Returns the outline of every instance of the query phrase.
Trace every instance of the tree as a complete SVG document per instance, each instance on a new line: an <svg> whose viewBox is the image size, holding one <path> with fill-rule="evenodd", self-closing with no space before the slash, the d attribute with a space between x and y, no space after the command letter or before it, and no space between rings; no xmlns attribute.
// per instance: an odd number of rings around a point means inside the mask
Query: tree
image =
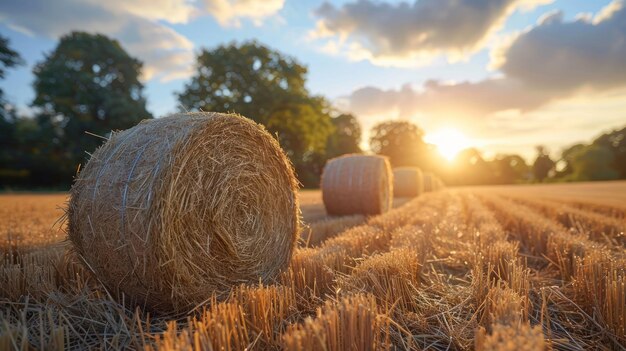
<svg viewBox="0 0 626 351"><path fill-rule="evenodd" d="M267 123L268 130L277 136L281 146L292 161L300 182L307 187L319 187L319 180L326 158L324 157L326 137L328 132L325 128L332 126L319 125L320 112L325 101L313 99L304 103L296 101L276 109ZM322 128L318 134L317 127Z"/></svg>
<svg viewBox="0 0 626 351"><path fill-rule="evenodd" d="M24 62L20 55L9 46L9 39L1 35L0 36L0 80L5 78L7 69L20 65L24 64ZM4 93L0 87L0 113L4 113ZM4 117L4 114L3 115L0 117Z"/></svg>
<svg viewBox="0 0 626 351"><path fill-rule="evenodd" d="M146 109L146 102L142 94L143 86L139 80L142 63L128 54L117 41L100 34L90 34L82 32L74 32L62 37L56 48L40 63L34 68L35 80L34 85L36 95L32 105L39 108L38 120L46 139L46 147L51 153L52 159L61 179L69 181L78 164L84 160L85 151L92 152L103 140L85 133L107 136L112 130L127 129L142 120L152 117Z"/></svg>
<svg viewBox="0 0 626 351"><path fill-rule="evenodd" d="M572 165L573 161L572 157L579 151L585 148L585 145L581 143L570 146L561 153L561 158L559 162L563 163L564 165L561 170L557 172L557 177L561 178L565 178L571 175L574 171Z"/></svg>
<svg viewBox="0 0 626 351"><path fill-rule="evenodd" d="M475 148L468 148L459 152L454 161L454 173L447 177L449 182L460 185L474 185L492 183L493 181L493 176L488 163L483 158L479 150Z"/></svg>
<svg viewBox="0 0 626 351"><path fill-rule="evenodd" d="M530 168L522 157L518 155L497 155L490 163L493 170L493 179L495 183L504 184L512 184L524 180L530 172Z"/></svg>
<svg viewBox="0 0 626 351"><path fill-rule="evenodd" d="M535 179L539 181L539 182L543 182L548 176L550 172L554 167L555 163L550 157L546 148L542 146L537 146L536 148L538 155L536 159L533 164L533 172Z"/></svg>
<svg viewBox="0 0 626 351"><path fill-rule="evenodd" d="M428 150L426 145L423 140L423 131L413 124L407 121L388 121L375 125L371 132L370 143L370 147L375 153L388 156L393 167L405 166L423 166L428 158Z"/></svg>
<svg viewBox="0 0 626 351"><path fill-rule="evenodd" d="M613 154L613 160L611 164L611 167L618 172L619 178L624 179L626 178L626 126L624 128L607 133L594 140L593 145L597 145L603 147L608 150Z"/></svg>
<svg viewBox="0 0 626 351"><path fill-rule="evenodd" d="M217 47L211 51L204 49L197 56L196 72L184 89L178 96L182 110L197 110L238 113L266 126L271 133L277 135L282 146L291 159L302 182L306 185L317 186L318 167L311 164L313 159L319 159L325 148L327 140L333 128L329 114L328 104L323 98L312 96L305 87L307 68L294 59L253 41L238 45L234 43Z"/></svg>
<svg viewBox="0 0 626 351"><path fill-rule="evenodd" d="M3 91L0 87L0 183L8 183L14 181L14 178L19 178L23 171L17 164L23 156L20 152L20 147L18 137L18 118L15 109L9 102L5 100ZM0 80L4 79L6 75L7 69L23 64L24 62L20 55L10 47L8 39L0 35Z"/></svg>
<svg viewBox="0 0 626 351"><path fill-rule="evenodd" d="M302 65L295 60L256 42L252 41L238 45L234 43L220 46L212 50L202 49L197 58L195 75L178 96L182 109L227 112L236 112L266 125L277 107L281 107L295 97L309 96L305 86L306 67Z"/></svg>
<svg viewBox="0 0 626 351"><path fill-rule="evenodd" d="M579 149L571 156L571 164L573 172L571 175L571 179L578 181L612 180L617 179L619 175L618 171L613 168L614 156L610 149L602 145L592 144Z"/></svg>
<svg viewBox="0 0 626 351"><path fill-rule="evenodd" d="M326 149L326 154L328 158L336 157L344 154L355 153L360 153L361 128L356 118L350 114L342 114L332 119L334 131L328 138Z"/></svg>

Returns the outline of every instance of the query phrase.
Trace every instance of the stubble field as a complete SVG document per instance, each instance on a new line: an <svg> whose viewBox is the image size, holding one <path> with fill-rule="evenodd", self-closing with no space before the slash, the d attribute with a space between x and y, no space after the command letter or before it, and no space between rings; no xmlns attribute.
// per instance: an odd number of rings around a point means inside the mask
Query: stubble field
<svg viewBox="0 0 626 351"><path fill-rule="evenodd" d="M415 199L396 199L393 211L374 217L353 216L334 218L325 215L319 192L302 191L300 199L305 227L289 267L272 285L236 286L226 301L213 300L184 316L161 316L114 301L96 277L81 265L64 241L63 223L59 221L67 195L0 195L0 246L3 256L0 266L0 349L73 349L100 348L236 350L249 349L332 350L356 349L519 350L557 349L561 350L624 349L626 345L626 182L575 184L457 188L423 195Z"/></svg>

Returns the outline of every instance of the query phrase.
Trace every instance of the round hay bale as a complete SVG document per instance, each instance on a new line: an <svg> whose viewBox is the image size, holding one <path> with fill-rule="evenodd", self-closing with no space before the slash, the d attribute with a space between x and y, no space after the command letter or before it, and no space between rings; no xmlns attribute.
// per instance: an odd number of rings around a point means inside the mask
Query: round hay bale
<svg viewBox="0 0 626 351"><path fill-rule="evenodd" d="M353 154L341 156L330 160L325 165L321 181L323 200L327 213L331 215L346 215L357 214L374 215L386 212L391 208L393 189L393 175L387 158L382 156L364 155Z"/></svg>
<svg viewBox="0 0 626 351"><path fill-rule="evenodd" d="M434 188L436 191L440 191L444 189L444 185L442 180L439 178L435 178Z"/></svg>
<svg viewBox="0 0 626 351"><path fill-rule="evenodd" d="M416 167L399 167L393 169L393 174L394 184L393 188L395 197L415 197L420 195L423 191L423 180L422 171Z"/></svg>
<svg viewBox="0 0 626 351"><path fill-rule="evenodd" d="M299 213L296 195L297 183L292 167L276 140L261 126L241 116L215 113L186 113L142 122L133 128L113 134L107 142L95 151L72 187L68 213L68 235L75 249L86 264L113 294L160 312L184 312L209 299L213 293L222 298L237 284L272 280L289 261L299 234Z"/></svg>
<svg viewBox="0 0 626 351"><path fill-rule="evenodd" d="M433 174L429 172L423 172L423 191L426 192L431 192L435 190L434 187Z"/></svg>

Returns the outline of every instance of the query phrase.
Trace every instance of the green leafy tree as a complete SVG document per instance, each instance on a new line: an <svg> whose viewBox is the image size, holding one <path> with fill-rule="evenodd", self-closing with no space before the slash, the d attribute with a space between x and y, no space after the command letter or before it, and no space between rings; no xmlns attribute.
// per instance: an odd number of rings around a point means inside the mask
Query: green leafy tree
<svg viewBox="0 0 626 351"><path fill-rule="evenodd" d="M8 38L0 35L0 80L3 80L6 76L7 69L20 65L24 64L24 62L20 55L10 47ZM4 92L0 87L0 113L2 113L2 117L4 117L4 107L5 109Z"/></svg>
<svg viewBox="0 0 626 351"><path fill-rule="evenodd" d="M525 180L530 171L530 168L522 157L518 155L498 155L490 162L493 174L491 183L508 184L513 184Z"/></svg>
<svg viewBox="0 0 626 351"><path fill-rule="evenodd" d="M554 168L555 163L550 157L546 148L542 146L537 146L536 148L538 155L536 159L533 164L533 172L534 178L540 182L543 182Z"/></svg>
<svg viewBox="0 0 626 351"><path fill-rule="evenodd" d="M557 173L557 178L565 178L571 175L574 171L572 165L573 161L572 157L579 151L585 148L585 145L581 143L570 146L566 149L562 151L561 156L559 163L563 163L563 167Z"/></svg>
<svg viewBox="0 0 626 351"><path fill-rule="evenodd" d="M143 86L139 80L142 63L128 54L117 41L103 35L80 32L73 32L61 38L57 46L45 59L34 68L35 80L34 85L36 95L32 105L40 110L38 118L41 129L41 134L47 144L43 148L50 152L50 166L57 170L59 178L67 182L85 157L85 151L92 152L103 140L86 133L106 136L113 130L126 129L145 119L152 117L146 109L146 102L142 94Z"/></svg>
<svg viewBox="0 0 626 351"><path fill-rule="evenodd" d="M597 145L609 150L613 155L613 159L611 166L614 170L618 172L618 177L622 179L626 179L626 126L624 128L607 133L594 140L593 145Z"/></svg>
<svg viewBox="0 0 626 351"><path fill-rule="evenodd" d="M197 57L196 72L178 97L182 109L238 113L266 126L271 133L277 135L282 146L293 162L301 182L309 186L316 186L319 175L318 162L312 161L323 158L327 139L333 128L327 104L323 98L312 96L305 87L307 68L292 58L253 41L238 45L234 43L217 47L212 50L203 49Z"/></svg>
<svg viewBox="0 0 626 351"><path fill-rule="evenodd" d="M350 114L342 114L332 119L334 131L328 139L326 149L327 157L330 158L351 153L360 153L361 151L360 145L361 137L361 126L355 117Z"/></svg>
<svg viewBox="0 0 626 351"><path fill-rule="evenodd" d="M182 109L227 112L233 111L266 125L277 108L281 108L295 98L308 97L308 93L305 88L306 68L295 60L256 42L252 41L238 45L234 43L220 46L212 50L202 49L197 58L195 75L178 96Z"/></svg>
<svg viewBox="0 0 626 351"><path fill-rule="evenodd" d="M493 181L493 175L488 163L484 159L480 151L475 148L466 148L468 149L461 150L455 158L453 163L454 167L451 174L449 174L446 178L450 184L463 185L472 185L492 183Z"/></svg>
<svg viewBox="0 0 626 351"><path fill-rule="evenodd" d="M429 158L427 145L423 142L423 131L411 122L405 121L387 121L374 126L371 132L370 143L370 148L377 154L388 156L393 167L405 166L416 166L428 169L425 165Z"/></svg>
<svg viewBox="0 0 626 351"><path fill-rule="evenodd" d="M618 171L613 168L614 162L614 155L610 149L604 146L592 144L579 149L571 155L571 164L573 172L570 176L572 180L581 181L613 180L618 179L619 175Z"/></svg>
<svg viewBox="0 0 626 351"><path fill-rule="evenodd" d="M22 160L23 156L20 149L21 146L18 139L18 125L19 120L14 107L4 98L4 91L0 88L0 183L7 184L13 182L19 178L23 177L23 167L19 164ZM5 79L7 70L24 63L20 55L10 47L8 38L4 37L0 35L0 80Z"/></svg>

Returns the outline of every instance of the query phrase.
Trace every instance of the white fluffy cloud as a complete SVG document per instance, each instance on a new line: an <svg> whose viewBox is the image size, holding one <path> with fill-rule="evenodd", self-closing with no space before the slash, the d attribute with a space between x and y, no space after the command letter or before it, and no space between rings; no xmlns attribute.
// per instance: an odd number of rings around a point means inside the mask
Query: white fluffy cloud
<svg viewBox="0 0 626 351"><path fill-rule="evenodd" d="M283 8L284 4L284 0L204 0L206 8L211 15L223 26L231 26L238 27L241 23L241 19L245 18L252 20L255 25L260 25L264 19L273 15Z"/></svg>
<svg viewBox="0 0 626 351"><path fill-rule="evenodd" d="M405 2L395 3L380 2L371 0L359 0L338 7L326 2L314 12L319 19L316 30L312 32L312 38L328 38L323 50L336 53L342 53L355 60L367 59L377 64L406 66L423 64L442 54L454 62L465 55L479 50L494 31L498 29L509 15L518 8L527 9L542 4L548 3L553 0L416 0L412 3Z"/></svg>
<svg viewBox="0 0 626 351"><path fill-rule="evenodd" d="M168 14L165 10L160 13L156 10L145 12L149 18L133 15L134 7L123 1L111 1L98 3L94 1L64 0L52 1L40 0L25 0L0 3L0 16L4 22L16 29L34 35L57 38L73 30L81 30L102 33L118 39L130 54L144 61L144 79L158 78L165 80L187 75L193 62L193 45L188 39L153 19L171 20L173 22L187 20L191 10L184 6ZM158 2L168 3L172 1L162 0Z"/></svg>
<svg viewBox="0 0 626 351"><path fill-rule="evenodd" d="M401 117L407 118L420 113L425 113L446 118L464 118L489 116L504 111L516 111L522 113L535 110L551 102L581 95L593 96L626 88L626 8L622 1L614 1L595 16L581 16L573 21L565 22L561 13L553 13L543 17L537 25L513 37L506 46L498 49L494 66L500 70L501 78L491 78L476 82L466 82L446 85L436 81L429 81L418 91L407 85L398 90L383 90L373 87L366 87L355 91L347 98L349 109L360 115L375 115L385 111L394 110Z"/></svg>
<svg viewBox="0 0 626 351"><path fill-rule="evenodd" d="M205 9L200 3L184 0L103 0L20 0L18 1L0 1L0 20L9 27L32 35L57 38L74 30L102 33L119 40L129 53L144 62L143 74L145 79L155 78L165 81L189 76L192 72L194 59L193 42L163 23L185 23L208 12L222 25L238 24L242 18L249 18L258 23L264 18L274 14L282 7L284 0L204 0Z"/></svg>
<svg viewBox="0 0 626 351"><path fill-rule="evenodd" d="M198 11L190 1L184 0L111 0L104 1L100 0L82 0L85 2L95 5L100 5L113 12L122 13L126 13L152 20L164 20L171 23L185 23L189 21L194 14L199 14Z"/></svg>

